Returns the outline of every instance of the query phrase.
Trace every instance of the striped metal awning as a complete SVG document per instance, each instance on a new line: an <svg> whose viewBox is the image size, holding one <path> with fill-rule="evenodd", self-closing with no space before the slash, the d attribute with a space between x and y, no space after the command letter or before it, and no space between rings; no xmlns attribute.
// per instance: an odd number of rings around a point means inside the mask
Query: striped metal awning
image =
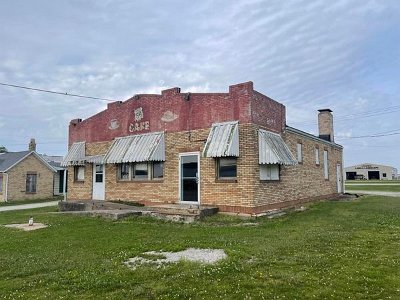
<svg viewBox="0 0 400 300"><path fill-rule="evenodd" d="M157 161L165 161L165 141L164 132L155 132L157 133L152 133L116 138L109 150L104 159L104 163L125 163L134 162Z"/></svg>
<svg viewBox="0 0 400 300"><path fill-rule="evenodd" d="M105 155L95 155L91 156L86 156L86 162L96 164L102 164L104 163L104 159Z"/></svg>
<svg viewBox="0 0 400 300"><path fill-rule="evenodd" d="M274 133L260 129L259 129L258 133L259 139L259 164L269 164L292 165L296 165L297 161L279 134Z"/></svg>
<svg viewBox="0 0 400 300"><path fill-rule="evenodd" d="M86 161L85 152L85 142L74 142L69 149L67 154L63 161L62 160L61 166L65 167L68 166L79 166L84 165Z"/></svg>
<svg viewBox="0 0 400 300"><path fill-rule="evenodd" d="M239 138L238 121L234 121L235 122L214 123L210 131L203 153L204 157L223 157L232 156L239 157Z"/></svg>

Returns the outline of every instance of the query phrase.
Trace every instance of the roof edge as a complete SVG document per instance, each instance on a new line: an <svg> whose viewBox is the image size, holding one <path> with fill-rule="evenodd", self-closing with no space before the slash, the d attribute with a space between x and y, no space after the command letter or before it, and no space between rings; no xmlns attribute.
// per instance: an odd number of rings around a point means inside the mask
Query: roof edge
<svg viewBox="0 0 400 300"><path fill-rule="evenodd" d="M309 133L303 131L286 125L285 128L288 132L290 132L305 136L306 137L310 138L328 145L341 149L343 149L343 146L335 143L334 142L330 142L320 138L319 137Z"/></svg>

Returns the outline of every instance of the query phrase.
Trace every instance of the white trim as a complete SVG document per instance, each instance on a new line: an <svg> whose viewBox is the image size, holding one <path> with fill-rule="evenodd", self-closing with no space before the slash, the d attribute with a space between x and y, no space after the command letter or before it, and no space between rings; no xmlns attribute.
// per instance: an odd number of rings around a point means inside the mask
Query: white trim
<svg viewBox="0 0 400 300"><path fill-rule="evenodd" d="M95 200L105 200L105 178L106 180L105 173L105 164L93 164L92 167L92 199ZM95 187L96 181L95 183L96 177L96 167L97 165L101 165L102 167L102 183L101 197L98 197L102 199L95 199ZM99 183L96 184L100 185Z"/></svg>
<svg viewBox="0 0 400 300"><path fill-rule="evenodd" d="M186 152L182 153L179 153L178 165L179 175L178 194L179 203L182 204L193 204L200 205L201 201L200 195L201 185L200 156L200 152ZM195 156L193 155L197 155L198 171L198 176L197 174L198 182L197 181L198 189L198 200L197 202L193 201L182 201L181 196L181 191L182 193L181 186L181 180L182 182L181 175L181 157L186 156Z"/></svg>
<svg viewBox="0 0 400 300"><path fill-rule="evenodd" d="M343 175L342 168L341 164L337 164L336 166L337 186L337 192L339 193L343 193Z"/></svg>

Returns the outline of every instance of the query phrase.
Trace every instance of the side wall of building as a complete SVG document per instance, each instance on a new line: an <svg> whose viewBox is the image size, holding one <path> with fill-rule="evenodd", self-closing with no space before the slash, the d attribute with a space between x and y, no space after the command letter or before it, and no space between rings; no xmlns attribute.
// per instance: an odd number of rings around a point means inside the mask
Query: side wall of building
<svg viewBox="0 0 400 300"><path fill-rule="evenodd" d="M38 158L33 155L30 155L8 171L8 201L22 200L29 199L33 199L48 198L53 196L53 172L42 162ZM36 192L34 193L26 193L26 177L28 173L32 173L37 175Z"/></svg>
<svg viewBox="0 0 400 300"><path fill-rule="evenodd" d="M280 179L277 181L264 181L258 180L256 184L255 201L259 212L267 209L291 206L316 199L321 199L334 196L338 194L337 172L337 165L340 165L340 175L343 169L342 150L324 143L296 133L287 132L282 136L294 156L297 157L297 145L299 142L302 146L302 162L295 166L280 166ZM324 164L323 151L328 151L328 171L329 179L324 179ZM316 156L315 149L319 150L319 164L316 164ZM257 163L256 168L257 178L259 179L259 173L260 167ZM341 181L343 192L343 177Z"/></svg>

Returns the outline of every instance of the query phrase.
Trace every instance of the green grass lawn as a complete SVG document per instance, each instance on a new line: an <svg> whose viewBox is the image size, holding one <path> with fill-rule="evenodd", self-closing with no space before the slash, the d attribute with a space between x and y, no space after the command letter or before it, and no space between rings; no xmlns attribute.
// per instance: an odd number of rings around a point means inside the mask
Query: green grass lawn
<svg viewBox="0 0 400 300"><path fill-rule="evenodd" d="M345 187L346 191L358 190L367 191L375 191L394 192L400 192L400 185L355 185L350 185L346 184Z"/></svg>
<svg viewBox="0 0 400 300"><path fill-rule="evenodd" d="M233 217L217 215L202 222L191 224L172 223L141 217L117 221L68 215L50 214L55 208L0 213L0 224L27 222L29 216L33 215L36 222L50 224L49 228L28 232L0 227L0 299L209 299L400 299L400 198L366 196L352 201L336 201L313 204L305 212L294 212L276 219L261 218L245 220ZM133 272L122 263L129 258L150 250L179 251L190 247L201 248L223 248L229 257L216 265L182 262L161 267L141 266ZM259 226L236 226L246 222L258 222Z"/></svg>

